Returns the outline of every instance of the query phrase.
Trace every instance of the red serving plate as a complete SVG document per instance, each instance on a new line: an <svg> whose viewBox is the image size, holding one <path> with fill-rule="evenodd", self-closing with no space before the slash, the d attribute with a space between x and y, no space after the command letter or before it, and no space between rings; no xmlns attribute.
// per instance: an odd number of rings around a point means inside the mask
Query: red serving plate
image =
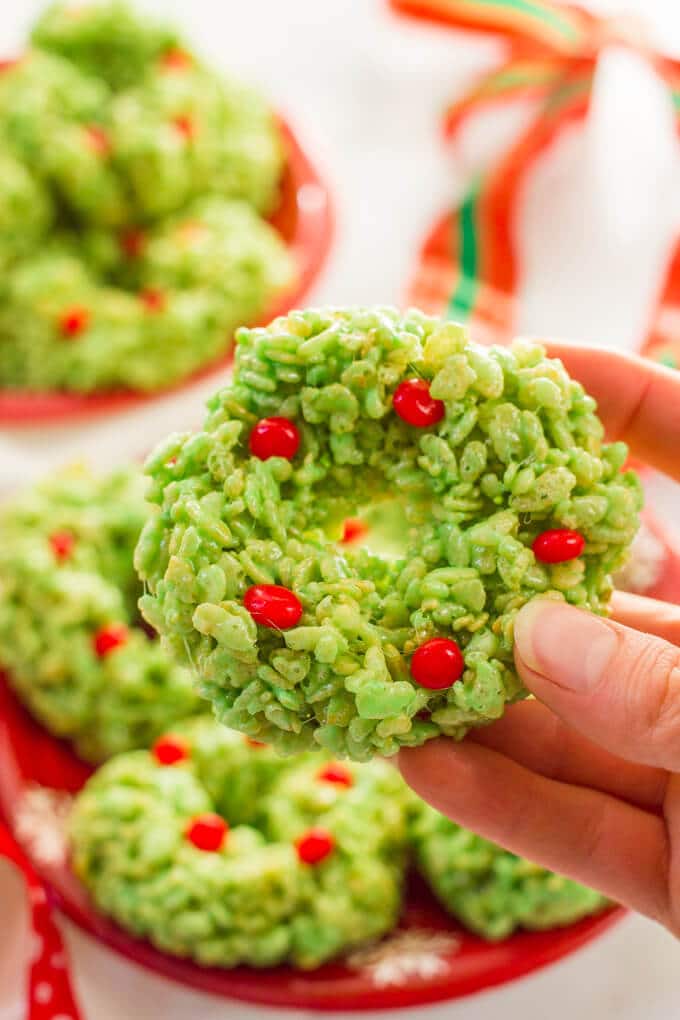
<svg viewBox="0 0 680 1020"><path fill-rule="evenodd" d="M263 324L299 305L320 271L330 248L333 232L333 217L328 190L289 125L280 117L278 122L286 152L286 162L281 185L281 202L270 220L286 242L297 264L297 276L294 286L279 297L258 323ZM0 424L29 426L42 424L47 421L65 421L122 410L177 390L224 369L231 361L230 352L173 386L150 393L143 393L130 390L106 391L84 394L61 391L34 391L15 389L0 390Z"/></svg>
<svg viewBox="0 0 680 1020"><path fill-rule="evenodd" d="M231 970L205 967L161 953L146 942L135 938L97 911L81 883L70 870L63 835L63 824L70 798L92 771L76 758L67 745L50 736L24 710L1 677L0 682L0 809L45 881L56 905L76 924L130 960L187 986L230 998L279 1007L324 1010L388 1009L452 999L517 978L563 957L600 935L620 918L623 912L617 908L566 928L547 932L518 934L498 944L488 943L462 930L441 910L417 876L410 882L404 914L398 930L371 951L362 951L306 974L283 966L262 971L241 967Z"/></svg>
<svg viewBox="0 0 680 1020"><path fill-rule="evenodd" d="M0 811L42 875L56 905L84 930L134 962L185 985L225 997L272 1006L316 1010L393 1009L453 999L514 980L566 956L600 936L625 914L619 907L561 929L538 933L520 932L499 943L488 943L465 931L446 915L417 876L410 877L403 916L397 930L377 945L305 974L283 966L262 971L241 967L232 970L208 968L164 954L128 933L99 913L69 866L63 826L71 798L92 772L76 757L68 745L45 732L25 711L0 672ZM644 593L680 603L680 548L649 513L644 514L647 526L664 549L658 575Z"/></svg>

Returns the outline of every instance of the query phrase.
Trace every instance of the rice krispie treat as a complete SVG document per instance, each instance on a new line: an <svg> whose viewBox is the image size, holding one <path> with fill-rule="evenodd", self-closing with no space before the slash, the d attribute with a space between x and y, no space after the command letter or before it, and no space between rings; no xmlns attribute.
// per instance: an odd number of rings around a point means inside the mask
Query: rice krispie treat
<svg viewBox="0 0 680 1020"><path fill-rule="evenodd" d="M98 907L134 934L148 938L161 950L209 965L232 967L242 963L263 967L285 962L310 969L360 943L383 935L395 925L400 906L406 839L406 794L397 773L382 762L351 769L319 756L298 767L286 786L287 766L279 760L273 772L271 752L207 719L177 727L157 741L152 750L125 753L101 767L77 798L70 826L74 869L89 889ZM232 801L234 776L252 793L251 803ZM391 827L382 827L381 806L390 803Z"/></svg>
<svg viewBox="0 0 680 1020"><path fill-rule="evenodd" d="M144 482L139 472L127 470L99 478L75 468L37 486L0 510L0 667L7 671L9 682L32 713L54 734L71 740L81 757L97 762L119 751L146 746L170 723L194 710L197 701L187 671L173 662L141 626L135 605L140 592L132 564L132 553L145 517Z"/></svg>
<svg viewBox="0 0 680 1020"><path fill-rule="evenodd" d="M147 252L134 271L138 284L134 292L103 283L97 269L83 260L68 237L59 238L44 250L26 258L9 273L4 286L6 300L0 308L0 378L12 385L30 384L40 389L68 389L83 392L126 386L140 391L152 391L185 377L223 353L236 326L258 316L268 295L281 292L291 282L290 261L275 230L244 203L217 198L193 204L179 217L147 231ZM109 257L100 247L91 251L91 259Z"/></svg>
<svg viewBox="0 0 680 1020"><path fill-rule="evenodd" d="M181 60L192 61L191 53L185 50L176 30L170 25L138 12L120 0L101 3L53 3L45 9L32 30L31 41L36 47L61 56L89 75L101 78L113 89L119 90L136 84L145 77L153 63L158 61L170 66L182 66Z"/></svg>
<svg viewBox="0 0 680 1020"><path fill-rule="evenodd" d="M421 802L416 809L410 832L417 866L444 907L465 926L486 939L495 940L506 938L517 928L537 930L564 926L603 909L608 903L602 895L570 879L562 877L511 853L459 826Z"/></svg>
<svg viewBox="0 0 680 1020"><path fill-rule="evenodd" d="M363 760L443 734L459 739L469 728L499 718L506 704L525 695L513 664L513 620L518 609L532 597L554 598L604 614L611 589L611 573L621 565L637 528L642 493L635 473L622 470L627 451L622 443L606 444L594 402L539 345L518 341L509 348L482 348L469 341L462 326L392 309L332 308L293 313L261 329L239 330L234 380L211 399L203 431L173 435L159 446L147 463L155 512L143 530L135 561L148 590L139 603L144 617L162 636L164 645L195 671L200 689L223 722L288 753L319 745L338 755ZM344 520L365 514L374 521L366 543L342 543Z"/></svg>
<svg viewBox="0 0 680 1020"><path fill-rule="evenodd" d="M281 759L270 748L225 727L206 715L173 725L150 750L124 753L104 765L77 796L70 824L73 866L101 910L134 934L149 939L161 950L214 966L272 966L285 961L301 968L313 968L355 946L391 931L398 917L408 849L442 903L458 921L488 940L504 939L518 926L531 929L562 926L605 907L602 896L519 858L461 828L417 800L394 769L379 759L367 764L345 763L318 753Z"/></svg>
<svg viewBox="0 0 680 1020"><path fill-rule="evenodd" d="M255 90L206 68L181 42L176 33L115 0L83 5L55 4L46 11L33 31L34 48L0 67L0 140L3 150L0 172L0 387L89 392L124 388L147 392L169 386L226 354L237 325L257 320L295 280L295 261L278 232L264 218L278 205L285 156L282 138L271 108Z"/></svg>

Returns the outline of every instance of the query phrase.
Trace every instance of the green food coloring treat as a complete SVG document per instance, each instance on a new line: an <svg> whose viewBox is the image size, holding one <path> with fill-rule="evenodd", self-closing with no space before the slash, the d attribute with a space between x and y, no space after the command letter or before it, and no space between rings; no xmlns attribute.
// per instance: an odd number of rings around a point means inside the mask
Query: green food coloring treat
<svg viewBox="0 0 680 1020"><path fill-rule="evenodd" d="M98 907L130 931L173 955L193 958L201 964L231 967L244 963L261 968L287 962L299 968L313 968L355 946L383 935L395 926L400 908L406 843L406 792L391 801L400 782L397 773L380 762L352 770L351 787L327 781L321 777L329 762L321 755L288 765L266 748L253 746L210 719L199 720L172 729L166 740L178 740L183 757L171 765L161 765L155 752L136 751L114 758L97 772L77 798L70 825L74 869L91 892ZM193 834L201 816L217 812L223 835L208 847ZM390 825L384 828L379 806L390 799ZM282 823L279 807L289 797L290 819ZM235 795L235 782L250 794L250 803ZM286 786L288 769L294 774Z"/></svg>
<svg viewBox="0 0 680 1020"><path fill-rule="evenodd" d="M488 940L506 937L517 927L542 928L564 925L606 906L601 895L543 870L456 826L419 801L387 762L341 763L322 753L283 758L205 715L172 725L151 750L121 754L102 767L77 796L69 825L74 869L91 893L98 907L128 930L171 954L192 958L205 965L231 967L244 963L263 968L285 962L307 970L392 930L401 911L404 871L411 861L420 869L445 907L462 923ZM195 828L207 818L214 842Z"/></svg>
<svg viewBox="0 0 680 1020"><path fill-rule="evenodd" d="M61 388L84 392L124 385L142 391L150 391L177 381L223 354L237 325L258 315L266 296L281 292L291 281L291 263L276 232L245 203L216 198L191 205L181 217L148 231L148 252L137 271L137 294L103 283L97 271L84 261L67 235L56 240L44 251L26 258L16 265L5 282L6 301L0 309L0 378L13 385L30 384L41 389ZM107 260L110 254L100 243L101 235L91 234L84 244L92 243L91 259ZM64 325L74 313L83 317L77 330L69 336Z"/></svg>
<svg viewBox="0 0 680 1020"><path fill-rule="evenodd" d="M136 217L141 220L157 218L175 212L200 195L212 194L246 201L261 213L268 214L276 204L283 161L282 143L271 109L257 92L236 80L220 76L203 67L195 67L179 73L155 73L140 85L117 96L110 106L111 147L117 170L124 182Z"/></svg>
<svg viewBox="0 0 680 1020"><path fill-rule="evenodd" d="M2 185L0 192L0 265L11 262L18 257L31 252L46 234L53 216L53 207L46 190L24 165L9 154L3 153L0 157L0 178Z"/></svg>
<svg viewBox="0 0 680 1020"><path fill-rule="evenodd" d="M452 822L422 802L416 809L411 832L416 864L445 908L465 926L486 939L497 940L505 938L519 928L533 930L550 929L570 924L607 906L607 901L602 895L570 879L562 877L511 853Z"/></svg>
<svg viewBox="0 0 680 1020"><path fill-rule="evenodd" d="M317 746L359 761L444 734L459 740L468 729L501 717L506 704L526 695L513 665L513 622L518 609L533 597L548 597L604 614L611 591L611 573L623 563L638 525L642 489L634 473L622 470L627 451L622 443L606 444L594 401L539 345L518 341L508 348L484 348L470 342L462 326L395 309L330 308L296 312L263 328L238 331L234 380L211 399L203 431L170 436L147 460L154 514L144 528L135 559L148 591L139 602L144 618L162 634L164 646L194 670L199 688L224 723L289 753ZM343 521L359 516L370 522L367 543L342 544Z"/></svg>
<svg viewBox="0 0 680 1020"><path fill-rule="evenodd" d="M76 467L37 486L1 509L0 528L3 538L0 549L0 665L7 670L10 683L34 716L54 734L71 740L79 754L88 761L99 761L119 751L145 746L174 720L191 713L197 702L187 671L174 663L141 627L135 605L141 589L132 566L132 553L145 517L144 480L137 471L121 471L98 478Z"/></svg>
<svg viewBox="0 0 680 1020"><path fill-rule="evenodd" d="M259 319L294 281L296 264L278 232L263 218L277 208L285 156L281 134L271 108L255 90L208 69L187 49L174 31L116 1L81 5L55 4L43 14L32 35L33 48L0 70L0 269L0 387L89 392L125 388L149 392L180 381L228 352L236 326Z"/></svg>
<svg viewBox="0 0 680 1020"><path fill-rule="evenodd" d="M143 79L155 62L170 61L170 68L175 55L175 66L181 66L176 55L182 44L177 32L172 26L137 12L125 2L89 3L53 3L45 10L33 28L31 39L35 46L64 58L88 75L103 79L112 89L119 90L136 84ZM188 51L182 50L186 60L193 60Z"/></svg>

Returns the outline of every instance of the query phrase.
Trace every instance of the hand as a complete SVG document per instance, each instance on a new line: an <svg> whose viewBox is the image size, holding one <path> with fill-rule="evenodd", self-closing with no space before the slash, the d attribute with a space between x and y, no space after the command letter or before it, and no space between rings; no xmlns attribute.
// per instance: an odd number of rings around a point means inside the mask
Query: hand
<svg viewBox="0 0 680 1020"><path fill-rule="evenodd" d="M531 860L580 881L656 920L680 936L680 607L617 592L612 603L613 620L606 620L562 603L537 599L520 610L515 621L515 662L525 685L538 699L513 705L496 724L471 732L460 745L442 738L399 754L399 765L406 780L422 797L455 821ZM562 359L569 372L595 397L610 438L628 441L633 454L680 480L680 374L621 353L550 344L549 353Z"/></svg>

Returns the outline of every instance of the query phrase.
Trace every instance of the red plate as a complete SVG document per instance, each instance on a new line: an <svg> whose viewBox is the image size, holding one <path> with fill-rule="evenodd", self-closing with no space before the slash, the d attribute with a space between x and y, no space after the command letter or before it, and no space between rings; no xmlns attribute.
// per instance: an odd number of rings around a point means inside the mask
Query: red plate
<svg viewBox="0 0 680 1020"><path fill-rule="evenodd" d="M409 888L404 916L398 930L371 951L363 951L307 974L283 967L260 971L242 967L232 970L206 968L164 954L132 936L97 912L80 882L69 869L63 840L63 822L70 795L79 788L90 773L65 744L51 737L30 718L2 679L0 683L0 808L49 887L57 905L80 927L134 962L188 986L230 998L274 1006L319 1010L396 1008L454 998L513 979L561 958L598 936L619 919L624 911L615 909L563 929L542 933L520 933L499 944L489 944L462 930L445 915L420 881L414 878Z"/></svg>
<svg viewBox="0 0 680 1020"><path fill-rule="evenodd" d="M259 321L263 324L299 305L321 269L330 247L333 233L333 219L328 191L288 124L279 118L279 128L283 137L287 156L282 182L281 202L271 221L286 242L297 264L297 279L294 287L281 296ZM227 354L171 387L148 394L125 390L81 394L59 391L0 390L0 424L29 426L42 424L46 421L71 420L125 409L177 390L223 369L231 360L231 354Z"/></svg>
<svg viewBox="0 0 680 1020"><path fill-rule="evenodd" d="M226 997L266 1005L313 1010L391 1009L458 998L517 978L560 959L601 935L625 913L620 907L562 929L545 932L516 934L499 944L488 943L464 931L445 914L416 875L410 880L403 917L397 930L371 950L357 951L346 959L305 974L285 967L259 971L243 967L232 970L207 968L163 954L148 943L135 938L97 912L83 887L69 869L62 827L72 793L78 790L91 772L65 744L48 735L23 709L0 673L0 809L47 884L56 904L80 927L132 961L187 986ZM651 516L645 513L646 524L663 548L656 575L645 593L680 603L680 549Z"/></svg>

